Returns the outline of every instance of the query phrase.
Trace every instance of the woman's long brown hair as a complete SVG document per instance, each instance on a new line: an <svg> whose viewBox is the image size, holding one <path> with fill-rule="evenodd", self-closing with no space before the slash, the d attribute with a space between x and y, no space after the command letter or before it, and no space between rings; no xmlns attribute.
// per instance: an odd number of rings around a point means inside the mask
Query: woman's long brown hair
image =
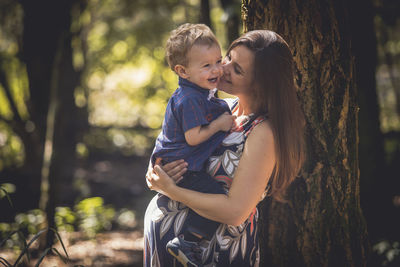
<svg viewBox="0 0 400 267"><path fill-rule="evenodd" d="M290 184L294 181L304 161L304 128L305 122L303 113L300 107L296 92L296 87L294 79L294 68L293 57L287 44L282 37L273 31L263 30L249 31L234 41L228 49L228 53L235 47L242 45L253 51L255 56L254 67L254 75L252 104L257 115L266 114L272 129L274 137L276 160L275 168L272 174L268 194L281 201L285 201L286 190Z"/></svg>

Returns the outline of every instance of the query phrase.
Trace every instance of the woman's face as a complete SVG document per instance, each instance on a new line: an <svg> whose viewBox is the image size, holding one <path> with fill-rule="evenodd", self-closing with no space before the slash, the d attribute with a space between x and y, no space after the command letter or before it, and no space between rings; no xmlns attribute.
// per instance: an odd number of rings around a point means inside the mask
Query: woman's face
<svg viewBox="0 0 400 267"><path fill-rule="evenodd" d="M249 94L250 92L254 76L254 53L245 46L241 45L233 48L229 53L224 59L222 63L223 75L220 79L218 83L217 88L227 93L237 96Z"/></svg>

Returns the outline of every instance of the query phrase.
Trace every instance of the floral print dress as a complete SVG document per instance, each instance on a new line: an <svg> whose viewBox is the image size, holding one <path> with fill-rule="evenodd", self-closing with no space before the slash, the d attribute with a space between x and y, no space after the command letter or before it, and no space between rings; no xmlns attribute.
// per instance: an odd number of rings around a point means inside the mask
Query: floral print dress
<svg viewBox="0 0 400 267"><path fill-rule="evenodd" d="M163 266L167 267L182 266L166 250L166 243L181 233L182 227L188 213L189 208L182 203L172 200L162 194L157 194L151 201L148 206L145 216L144 226L144 266L148 267L152 266L156 267ZM225 224L220 224L215 234L210 241L202 241L200 245L202 249L202 259L204 266L235 266L239 267L254 266L259 266L259 248L257 230L258 211L256 207L246 221L239 226L233 226ZM208 163L207 170L210 175L223 184L224 188L228 191L231 184L243 150L246 139L249 134L254 127L265 119L263 116L257 117L251 115L240 122L236 121L237 125L227 136L213 154Z"/></svg>

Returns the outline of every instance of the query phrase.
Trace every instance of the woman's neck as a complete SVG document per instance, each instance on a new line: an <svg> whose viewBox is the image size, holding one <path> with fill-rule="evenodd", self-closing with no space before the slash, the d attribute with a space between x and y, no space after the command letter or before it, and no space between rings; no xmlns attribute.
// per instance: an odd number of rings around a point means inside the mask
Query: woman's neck
<svg viewBox="0 0 400 267"><path fill-rule="evenodd" d="M240 96L242 97L239 97L237 113L237 116L247 116L253 113L253 111L251 103L246 97Z"/></svg>

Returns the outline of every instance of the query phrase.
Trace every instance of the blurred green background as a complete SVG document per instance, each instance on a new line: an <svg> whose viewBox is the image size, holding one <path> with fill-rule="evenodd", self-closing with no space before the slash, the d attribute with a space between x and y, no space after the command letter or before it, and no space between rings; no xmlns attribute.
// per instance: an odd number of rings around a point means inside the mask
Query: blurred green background
<svg viewBox="0 0 400 267"><path fill-rule="evenodd" d="M148 160L156 137L160 130L167 101L177 86L177 77L169 68L164 58L164 45L171 30L185 22L206 23L214 30L224 52L231 41L242 33L240 0L98 0L28 1L0 0L0 186L0 235L3 239L14 230L20 229L27 235L36 233L44 227L53 226L62 232L70 246L91 240L100 246L104 240L126 242L126 254L120 255L114 249L108 257L122 259L119 266L141 266L141 241L143 224L142 219L147 203L154 194L147 189L144 178ZM377 58L376 67L376 87L371 101L378 106L379 117L369 119L378 125L379 134L372 136L367 132L360 132L360 146L382 146L382 162L377 163L385 177L368 177L368 161L360 154L361 196L376 260L381 266L394 266L399 263L400 219L400 57L400 5L398 1L378 0L373 2ZM0 254L13 258L21 249L21 239L13 234L0 250ZM76 263L95 266L105 255L91 254L75 258ZM113 233L120 233L128 238L124 241L119 239ZM360 130L364 129L364 120L360 119ZM49 235L47 243L52 243L54 236ZM117 266L116 261L108 264L100 266ZM139 242L135 247L133 238Z"/></svg>

